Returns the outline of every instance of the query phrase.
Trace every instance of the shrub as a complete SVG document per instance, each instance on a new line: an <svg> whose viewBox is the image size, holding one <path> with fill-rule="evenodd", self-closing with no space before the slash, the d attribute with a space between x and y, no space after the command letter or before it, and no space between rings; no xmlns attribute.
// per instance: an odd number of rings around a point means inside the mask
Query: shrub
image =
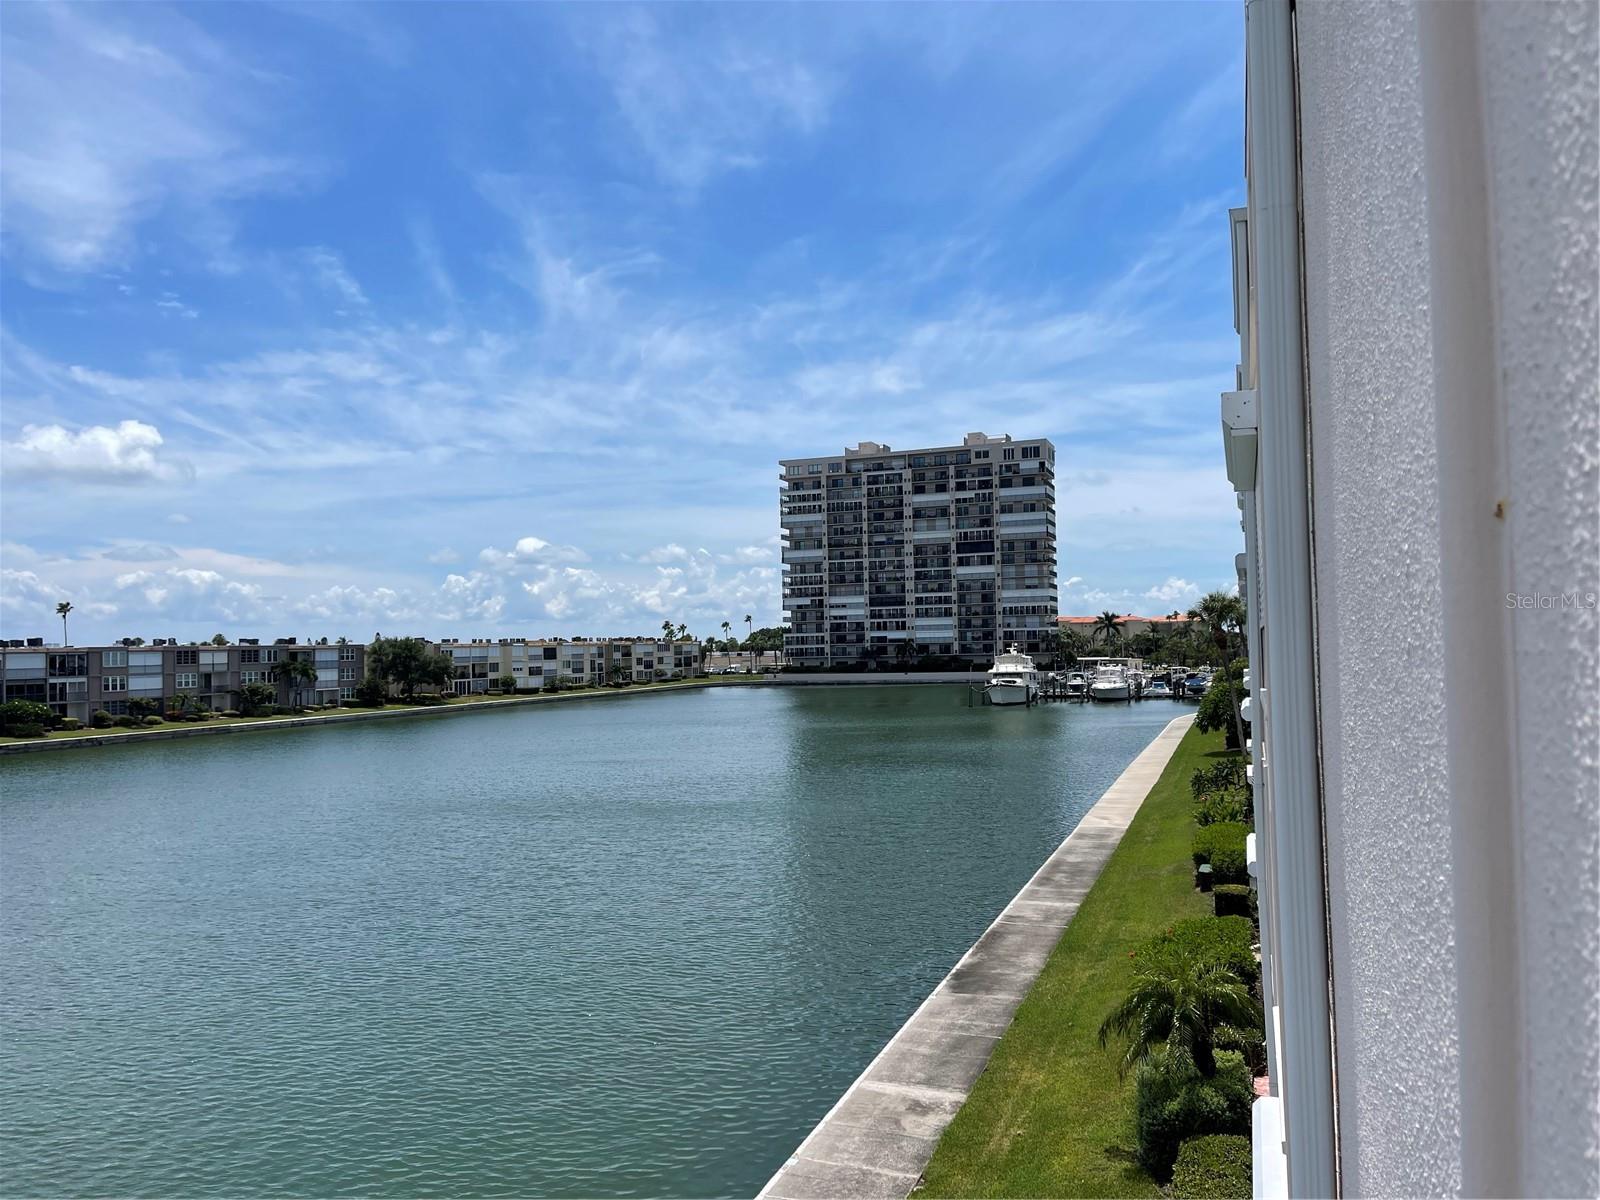
<svg viewBox="0 0 1600 1200"><path fill-rule="evenodd" d="M388 684L378 676L369 674L355 689L355 702L368 707L381 707L386 703L388 696Z"/></svg>
<svg viewBox="0 0 1600 1200"><path fill-rule="evenodd" d="M1196 866L1209 862L1213 869L1213 882L1218 883L1248 883L1245 840L1250 828L1241 822L1217 822L1197 828L1193 841L1193 859Z"/></svg>
<svg viewBox="0 0 1600 1200"><path fill-rule="evenodd" d="M55 715L46 704L27 700L13 700L0 704L0 730L13 736L26 737L38 737L55 722Z"/></svg>
<svg viewBox="0 0 1600 1200"><path fill-rule="evenodd" d="M159 716L153 714L142 718L142 725L153 727L163 724L163 719Z"/></svg>
<svg viewBox="0 0 1600 1200"><path fill-rule="evenodd" d="M447 703L446 698L441 695L429 693L420 693L411 698L411 703L421 706L438 706Z"/></svg>
<svg viewBox="0 0 1600 1200"><path fill-rule="evenodd" d="M58 728L64 731L77 731L83 729L83 724L78 718L70 717L63 717L58 723Z"/></svg>
<svg viewBox="0 0 1600 1200"><path fill-rule="evenodd" d="M114 720L112 714L105 710L97 710L91 714L91 724L96 728L108 728L112 727Z"/></svg>
<svg viewBox="0 0 1600 1200"><path fill-rule="evenodd" d="M279 704L273 704L270 709L271 715L291 715L296 711L292 706Z"/></svg>
<svg viewBox="0 0 1600 1200"><path fill-rule="evenodd" d="M219 715L224 718L236 718L241 715L239 711L235 709L230 708L221 711Z"/></svg>
<svg viewBox="0 0 1600 1200"><path fill-rule="evenodd" d="M1193 810L1194 819L1197 825L1203 826L1223 822L1243 823L1248 824L1253 821L1253 806L1250 793L1246 788L1229 788L1210 792L1201 797Z"/></svg>
<svg viewBox="0 0 1600 1200"><path fill-rule="evenodd" d="M1228 919L1241 918L1248 919L1252 917L1252 907L1251 887L1241 884L1220 884L1213 887L1213 902L1215 917Z"/></svg>
<svg viewBox="0 0 1600 1200"><path fill-rule="evenodd" d="M128 712L136 717L142 717L159 714L161 706L158 700L147 697L136 697L128 701Z"/></svg>
<svg viewBox="0 0 1600 1200"><path fill-rule="evenodd" d="M1229 757L1210 766L1197 769L1191 777L1191 792L1196 800L1218 791L1245 788L1247 781L1243 758Z"/></svg>
<svg viewBox="0 0 1600 1200"><path fill-rule="evenodd" d="M1216 1075L1202 1078L1185 1056L1164 1053L1140 1067L1135 1079L1135 1134L1139 1164L1160 1183L1170 1178L1180 1145L1187 1139L1212 1134L1249 1134L1250 1108L1254 1098L1251 1076L1242 1055L1231 1051L1218 1051Z"/></svg>
<svg viewBox="0 0 1600 1200"><path fill-rule="evenodd" d="M130 714L121 714L112 718L112 724L117 727L122 728L133 728L139 724L140 718L134 716Z"/></svg>
<svg viewBox="0 0 1600 1200"><path fill-rule="evenodd" d="M1181 920L1162 934L1146 942L1135 954L1141 961L1172 953L1187 953L1230 969L1248 986L1259 978L1259 967L1253 951L1254 927L1248 917L1232 916L1220 917L1212 916Z"/></svg>
<svg viewBox="0 0 1600 1200"><path fill-rule="evenodd" d="M1188 1139L1180 1147L1173 1173L1172 1194L1175 1200L1249 1200L1252 1195L1252 1167L1251 1144L1249 1137L1233 1134L1216 1134Z"/></svg>

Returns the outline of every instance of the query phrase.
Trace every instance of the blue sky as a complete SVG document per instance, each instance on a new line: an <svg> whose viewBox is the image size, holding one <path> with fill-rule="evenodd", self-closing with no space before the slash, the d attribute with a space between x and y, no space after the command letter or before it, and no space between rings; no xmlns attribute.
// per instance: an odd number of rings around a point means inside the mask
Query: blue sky
<svg viewBox="0 0 1600 1200"><path fill-rule="evenodd" d="M586 634L780 620L776 461L874 439L898 446L948 444L971 430L1055 439L1063 610L1169 611L1232 579L1238 517L1221 465L1216 396L1234 377L1226 209L1242 198L1242 16L1236 4L871 6L10 5L0 40L0 411L5 635L54 634L56 600L75 602L73 637Z"/></svg>

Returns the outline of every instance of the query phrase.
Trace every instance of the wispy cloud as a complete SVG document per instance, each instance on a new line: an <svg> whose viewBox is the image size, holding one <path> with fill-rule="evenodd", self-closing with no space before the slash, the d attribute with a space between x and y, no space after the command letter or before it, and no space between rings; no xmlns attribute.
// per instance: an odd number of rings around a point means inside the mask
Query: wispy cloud
<svg viewBox="0 0 1600 1200"><path fill-rule="evenodd" d="M825 123L836 86L825 70L796 56L794 45L770 45L747 29L736 31L721 25L715 9L681 10L642 8L608 9L603 16L590 15L573 29L610 85L619 114L653 171L671 185L693 192L721 173L758 168L771 152L774 139L811 134Z"/></svg>
<svg viewBox="0 0 1600 1200"><path fill-rule="evenodd" d="M4 71L0 73L0 102L7 115L0 127L0 197L4 201L5 252L35 267L77 274L134 258L138 223L169 208L185 212L194 237L215 236L225 220L216 208L228 200L296 184L311 171L305 161L264 145L265 114L254 107L264 89L262 77L182 16L170 10L39 4L9 11L3 32Z"/></svg>

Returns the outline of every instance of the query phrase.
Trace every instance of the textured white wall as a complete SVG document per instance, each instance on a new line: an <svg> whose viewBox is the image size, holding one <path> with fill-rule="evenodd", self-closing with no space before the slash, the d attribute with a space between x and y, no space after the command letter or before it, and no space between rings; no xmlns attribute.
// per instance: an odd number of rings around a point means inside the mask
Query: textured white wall
<svg viewBox="0 0 1600 1200"><path fill-rule="evenodd" d="M1477 986L1503 986L1505 966L1474 955L1475 930L1458 929L1454 909L1453 817L1441 607L1450 566L1441 559L1439 423L1453 418L1452 399L1438 388L1430 262L1429 162L1450 151L1425 141L1423 74L1417 10L1410 4L1312 2L1298 8L1313 507L1341 1156L1346 1194L1456 1195L1463 1189L1461 996ZM1489 272L1507 489L1511 585L1524 594L1600 593L1600 395L1597 390L1596 7L1592 4L1490 3L1476 9L1484 158L1489 185ZM1522 1188L1526 1195L1600 1195L1600 692L1600 613L1582 608L1514 612L1507 622L1512 681L1485 676L1483 687L1509 687L1517 837L1515 890L1522 965Z"/></svg>
<svg viewBox="0 0 1600 1200"><path fill-rule="evenodd" d="M1416 20L1410 5L1306 3L1299 10L1303 194L1319 657L1340 1135L1345 1192L1356 1195L1449 1195L1460 1190L1458 1049L1441 625L1435 396L1428 303L1429 264Z"/></svg>
<svg viewBox="0 0 1600 1200"><path fill-rule="evenodd" d="M1505 407L1512 584L1523 594L1600 594L1600 493L1600 398L1597 394L1597 226L1597 10L1594 4L1490 3L1479 14L1491 196L1498 358ZM1600 805L1600 612L1580 609L1520 610L1512 613L1521 848L1526 1104L1523 1163L1526 1195L1600 1196Z"/></svg>

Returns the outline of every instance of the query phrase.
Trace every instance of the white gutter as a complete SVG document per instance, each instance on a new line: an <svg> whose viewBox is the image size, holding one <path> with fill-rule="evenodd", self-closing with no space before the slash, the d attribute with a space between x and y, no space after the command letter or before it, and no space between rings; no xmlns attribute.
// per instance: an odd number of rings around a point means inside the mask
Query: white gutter
<svg viewBox="0 0 1600 1200"><path fill-rule="evenodd" d="M1290 1196L1319 1197L1338 1195L1321 784L1320 777L1304 373L1296 72L1293 15L1288 0L1246 0L1249 231L1256 277L1259 447L1257 525L1264 615L1262 681L1271 712L1268 756L1273 820L1270 875L1278 948L1282 1029L1282 1098Z"/></svg>

